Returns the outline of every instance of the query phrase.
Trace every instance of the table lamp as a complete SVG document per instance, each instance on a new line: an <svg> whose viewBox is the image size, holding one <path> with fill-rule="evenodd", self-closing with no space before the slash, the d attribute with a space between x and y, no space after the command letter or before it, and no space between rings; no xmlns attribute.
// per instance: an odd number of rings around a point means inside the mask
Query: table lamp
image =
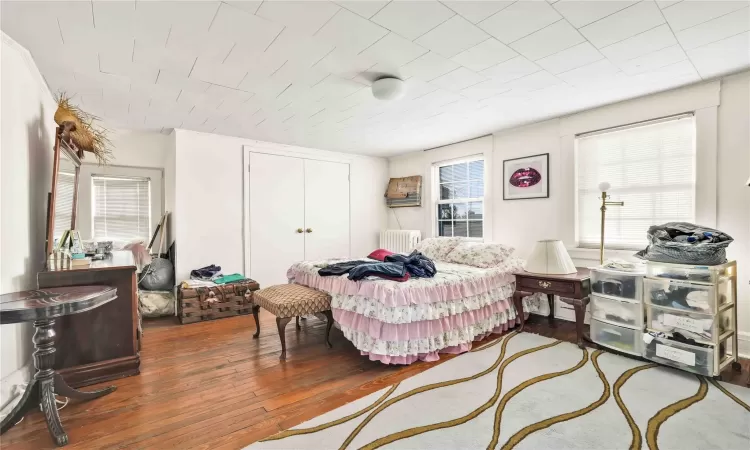
<svg viewBox="0 0 750 450"><path fill-rule="evenodd" d="M577 270L564 245L561 240L540 240L535 245L524 267L527 272L560 275L577 273Z"/></svg>
<svg viewBox="0 0 750 450"><path fill-rule="evenodd" d="M604 260L603 256L604 248L605 224L605 217L607 206L624 206L624 202L620 201L620 202L607 201L611 197L607 195L607 193L611 186L608 182L604 181L598 185L599 189L602 193L601 197L602 201L602 204L600 208L601 214L601 224L600 247L600 264L603 265Z"/></svg>

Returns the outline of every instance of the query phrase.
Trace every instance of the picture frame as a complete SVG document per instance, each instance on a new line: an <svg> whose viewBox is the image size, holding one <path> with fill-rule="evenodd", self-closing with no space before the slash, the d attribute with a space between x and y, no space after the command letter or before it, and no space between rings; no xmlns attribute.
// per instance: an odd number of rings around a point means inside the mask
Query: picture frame
<svg viewBox="0 0 750 450"><path fill-rule="evenodd" d="M503 200L516 200L542 198L549 198L549 153L540 154L505 160L503 162Z"/></svg>

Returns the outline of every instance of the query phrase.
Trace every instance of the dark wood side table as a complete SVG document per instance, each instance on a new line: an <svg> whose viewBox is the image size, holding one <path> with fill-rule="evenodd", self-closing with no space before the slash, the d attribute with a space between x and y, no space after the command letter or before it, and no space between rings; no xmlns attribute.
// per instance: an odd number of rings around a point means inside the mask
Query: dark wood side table
<svg viewBox="0 0 750 450"><path fill-rule="evenodd" d="M514 273L516 280L516 293L514 293L514 301L518 310L522 311L519 307L523 293L542 293L547 295L551 312L548 317L550 326L554 327L554 296L558 294L563 302L573 305L575 310L577 341L579 347L583 348L585 313L591 291L589 268L577 268L578 273L567 275L552 275L527 272L518 272ZM520 331L523 331L524 323L524 315L520 312L521 324Z"/></svg>
<svg viewBox="0 0 750 450"><path fill-rule="evenodd" d="M86 400L97 398L116 390L115 386L92 392L81 392L70 387L59 373L53 369L55 361L55 334L54 326L56 318L92 310L117 298L117 289L107 286L74 286L32 290L0 295L0 323L7 324L33 321L36 330L32 340L35 348L33 355L36 372L33 379L27 387L20 401L0 425L0 434L4 433L23 418L26 413L38 407L42 409L52 438L59 447L68 444L68 437L62 426L55 402L55 394L75 399Z"/></svg>

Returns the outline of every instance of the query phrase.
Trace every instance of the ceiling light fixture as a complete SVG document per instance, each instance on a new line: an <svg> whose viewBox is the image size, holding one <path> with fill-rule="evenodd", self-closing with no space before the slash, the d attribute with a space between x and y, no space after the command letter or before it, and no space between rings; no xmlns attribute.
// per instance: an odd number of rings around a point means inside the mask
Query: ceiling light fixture
<svg viewBox="0 0 750 450"><path fill-rule="evenodd" d="M405 83L400 79L392 77L385 77L375 80L372 84L372 91L373 95L376 99L389 101L392 100L397 100L403 97L406 91Z"/></svg>

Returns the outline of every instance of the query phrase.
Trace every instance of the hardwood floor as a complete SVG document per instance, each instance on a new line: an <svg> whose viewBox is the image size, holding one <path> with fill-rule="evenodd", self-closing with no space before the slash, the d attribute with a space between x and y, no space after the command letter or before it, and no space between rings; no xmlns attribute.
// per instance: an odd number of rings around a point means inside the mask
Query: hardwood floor
<svg viewBox="0 0 750 450"><path fill-rule="evenodd" d="M106 397L88 402L72 402L59 412L71 443L67 448L125 448L238 449L257 440L288 428L451 359L453 355L443 355L440 361L433 363L418 363L408 366L388 366L367 360L334 328L330 334L334 349L327 349L324 344L325 323L314 318L302 322L302 330L296 331L292 321L287 328L287 362L279 362L280 345L273 316L261 310L261 334L258 340L251 339L255 329L251 315L180 326L171 318L145 322L143 339L141 374L101 385L115 384L119 389ZM2 449L54 448L41 413L34 412L0 438ZM574 342L575 328L572 322L557 321L557 328L549 328L545 319L533 316L527 323L525 331ZM727 373L735 384L746 382L750 369L750 360L743 360L743 374Z"/></svg>

